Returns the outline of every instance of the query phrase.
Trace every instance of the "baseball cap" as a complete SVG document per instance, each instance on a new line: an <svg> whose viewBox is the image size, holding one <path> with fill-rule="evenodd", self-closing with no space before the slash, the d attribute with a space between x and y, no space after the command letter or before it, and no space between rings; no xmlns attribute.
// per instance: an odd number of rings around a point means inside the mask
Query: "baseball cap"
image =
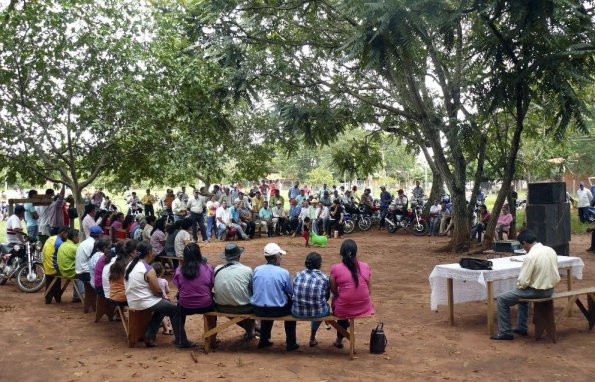
<svg viewBox="0 0 595 382"><path fill-rule="evenodd" d="M90 236L98 236L102 235L103 232L101 228L97 225L92 225L89 230Z"/></svg>
<svg viewBox="0 0 595 382"><path fill-rule="evenodd" d="M274 243L268 243L264 248L264 253L265 257L269 256L280 255L285 255L287 251L282 250L278 244Z"/></svg>

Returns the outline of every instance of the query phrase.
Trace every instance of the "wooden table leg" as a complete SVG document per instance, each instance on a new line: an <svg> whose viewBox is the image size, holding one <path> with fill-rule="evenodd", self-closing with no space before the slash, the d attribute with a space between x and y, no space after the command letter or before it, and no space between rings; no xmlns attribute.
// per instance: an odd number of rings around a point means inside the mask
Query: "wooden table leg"
<svg viewBox="0 0 595 382"><path fill-rule="evenodd" d="M447 281L447 285L448 307L448 317L450 326L454 326L454 306L453 285L453 279L448 277Z"/></svg>
<svg viewBox="0 0 595 382"><path fill-rule="evenodd" d="M569 268L566 270L567 282L567 290L570 291L572 290L572 281L571 268ZM571 297L568 297L568 301L567 304L571 305L570 309L568 310L567 317L571 317L572 316L572 312Z"/></svg>
<svg viewBox="0 0 595 382"><path fill-rule="evenodd" d="M203 333L206 333L210 331L211 330L209 320L208 322L207 315L203 315L204 329ZM205 354L208 354L210 351L210 338L206 337L204 337L204 350Z"/></svg>
<svg viewBox="0 0 595 382"><path fill-rule="evenodd" d="M494 326L493 317L494 319L493 289L493 281L488 281L487 284L487 327L489 336L493 335Z"/></svg>

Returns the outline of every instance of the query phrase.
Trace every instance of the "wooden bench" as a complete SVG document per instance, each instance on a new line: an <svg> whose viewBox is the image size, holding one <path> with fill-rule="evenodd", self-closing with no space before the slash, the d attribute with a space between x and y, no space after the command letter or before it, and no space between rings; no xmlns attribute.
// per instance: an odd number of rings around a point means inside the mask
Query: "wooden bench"
<svg viewBox="0 0 595 382"><path fill-rule="evenodd" d="M45 296L47 297L47 295L51 292L54 285L59 279L61 280L65 280L62 287L60 291L60 296L62 296L68 286L71 282L75 280L76 279L67 278L63 276L59 275L54 275L52 280L45 292ZM83 304L85 303L85 300L83 296L76 283L73 282L73 286L76 293Z"/></svg>
<svg viewBox="0 0 595 382"><path fill-rule="evenodd" d="M95 312L96 312L95 318L95 322L97 322L105 315L107 316L109 321L113 321L114 317L116 313L116 307L108 302L108 301L104 296L97 295Z"/></svg>
<svg viewBox="0 0 595 382"><path fill-rule="evenodd" d="M577 305L587 320L591 331L595 325L595 287L591 287L577 290L571 290L566 292L554 293L550 298L532 299L521 299L518 301L534 303L534 317L533 321L535 326L535 336L536 340L540 338L544 330L549 334L553 342L557 342L556 326L561 320L561 319L569 314L572 308L573 304ZM555 320L553 301L561 298L568 298L567 302L559 316ZM578 298L582 295L587 295L587 309Z"/></svg>
<svg viewBox="0 0 595 382"><path fill-rule="evenodd" d="M97 295L94 288L92 287L90 283L86 282L84 282L85 293L84 297L83 309L84 313L87 313L91 311L95 311L96 309L97 299Z"/></svg>
<svg viewBox="0 0 595 382"><path fill-rule="evenodd" d="M123 325L127 335L129 348L135 347L138 342L144 339L144 336L153 314L153 310L138 310L127 308L122 308L118 306L116 310L120 316ZM128 318L126 319L123 309L127 309L128 313Z"/></svg>
<svg viewBox="0 0 595 382"><path fill-rule="evenodd" d="M251 314L232 314L220 312L209 312L203 314L204 328L203 336L204 342L204 351L208 354L210 350L211 342L211 337L229 327L234 325L243 320L248 319L258 320L291 321L324 321L333 327L349 341L349 359L354 360L355 336L355 331L354 318L347 319L350 325L348 331L341 327L337 321L343 318L330 315L325 317L315 318L297 318L293 316L271 317L262 317ZM212 328L209 323L207 318L208 316L223 317L229 318L229 320ZM370 316L356 318L369 318Z"/></svg>

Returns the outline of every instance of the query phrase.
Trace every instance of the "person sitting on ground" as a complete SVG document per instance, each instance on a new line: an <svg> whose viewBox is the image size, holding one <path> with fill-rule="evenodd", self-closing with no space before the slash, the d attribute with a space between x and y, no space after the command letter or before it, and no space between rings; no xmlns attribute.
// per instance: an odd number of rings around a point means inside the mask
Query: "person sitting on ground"
<svg viewBox="0 0 595 382"><path fill-rule="evenodd" d="M160 288L162 292L162 298L167 299L165 300L171 301L169 297L170 290L168 282L163 276L165 272L165 269L161 263L157 262L153 262L152 267L155 271ZM161 334L168 335L173 335L173 329L169 317L165 316L163 320L161 325L163 330Z"/></svg>
<svg viewBox="0 0 595 382"><path fill-rule="evenodd" d="M214 304L211 292L214 286L214 273L213 266L207 263L207 259L202 256L199 246L195 243L190 243L184 249L183 253L184 261L181 266L177 268L172 281L178 289L178 306L180 317L180 338L182 343L193 344L187 340L185 328L186 316L190 315L207 313L214 310ZM216 316L206 316L211 328L216 326ZM215 346L215 335L211 339L211 345Z"/></svg>
<svg viewBox="0 0 595 382"><path fill-rule="evenodd" d="M255 315L262 317L280 317L291 314L291 297L293 293L290 276L289 272L280 266L281 260L281 256L287 253L275 243L269 243L264 247L264 252L266 263L255 268L253 276L253 294L250 301L253 307ZM292 351L300 348L296 341L296 321L284 321L285 332L286 336L286 351ZM274 344L270 341L272 328L274 320L261 320L260 340L257 348L261 349L272 346Z"/></svg>
<svg viewBox="0 0 595 382"><path fill-rule="evenodd" d="M244 252L244 248L237 246L234 242L226 245L224 252L218 256L225 260L226 264L218 265L214 270L214 292L215 310L222 313L239 314L249 314L253 312L253 308L250 302L252 295L252 279L253 273L251 268L240 263L241 254ZM251 319L245 319L236 324L245 330L245 339L251 339L255 337L255 320Z"/></svg>
<svg viewBox="0 0 595 382"><path fill-rule="evenodd" d="M481 243L482 238L482 234L487 226L492 215L489 213L486 205L482 204L480 207L479 222L472 228L471 233L471 239L473 240L477 238L477 243Z"/></svg>
<svg viewBox="0 0 595 382"><path fill-rule="evenodd" d="M508 206L504 205L501 210L501 212L498 218L496 225L494 236L496 238L499 240L504 240L504 234L506 234L506 238L508 238L509 231L513 218L511 214L509 213Z"/></svg>
<svg viewBox="0 0 595 382"><path fill-rule="evenodd" d="M374 307L370 297L372 289L371 276L371 270L368 264L357 259L357 246L354 240L348 239L342 243L340 250L341 263L333 264L330 269L330 287L333 294L332 304L333 314L338 317L345 318L345 320L339 320L338 324L346 330L349 326L349 321L346 319L362 316L368 316L374 314ZM333 345L338 348L342 348L343 335L337 331L336 340Z"/></svg>
<svg viewBox="0 0 595 382"><path fill-rule="evenodd" d="M315 252L312 252L307 255L305 262L306 269L296 273L293 279L293 292L292 315L298 318L316 318L328 316L331 312L327 301L330 296L330 282L328 277L320 271L322 260L321 255ZM311 330L309 346L313 347L317 345L316 334L319 327L322 321L311 321Z"/></svg>
<svg viewBox="0 0 595 382"><path fill-rule="evenodd" d="M145 242L140 242L137 248L137 255L126 268L125 281L126 298L131 309L142 310L152 310L153 314L147 328L144 337L146 347L154 347L155 343L156 335L165 316L169 317L171 321L174 333L174 345L179 348L187 348L193 346L188 342L183 340L181 336L181 329L179 312L177 306L167 300L162 298L162 291L159 285L155 271L149 264L154 258L151 246Z"/></svg>
<svg viewBox="0 0 595 382"><path fill-rule="evenodd" d="M538 242L535 233L530 230L524 230L519 234L517 239L527 254L524 258L520 273L517 282L517 288L502 294L497 298L498 324L499 331L496 335L489 337L493 340L514 340L513 332L522 336L527 336L527 326L528 302L520 302L519 299L548 298L552 296L555 287L560 281L556 251ZM517 305L517 328L511 329L510 306Z"/></svg>
<svg viewBox="0 0 595 382"><path fill-rule="evenodd" d="M435 236L438 234L438 230L440 219L440 215L441 207L439 204L439 200L435 199L433 204L430 208L429 214L430 216L430 225L429 229L428 236Z"/></svg>
<svg viewBox="0 0 595 382"><path fill-rule="evenodd" d="M79 242L79 234L78 230L72 228L68 230L67 236L67 240L61 244L57 252L57 260L58 270L61 276L73 280L79 290L80 294L84 299L84 285L82 281L76 279L75 267L77 246ZM72 302L80 302L81 300L73 288L73 295Z"/></svg>
<svg viewBox="0 0 595 382"><path fill-rule="evenodd" d="M128 305L125 287L125 275L127 267L133 258L136 258L138 242L134 240L128 239L122 245L117 247L117 254L114 262L109 268L108 276L109 290L106 297L111 304L123 307Z"/></svg>
<svg viewBox="0 0 595 382"><path fill-rule="evenodd" d="M111 255L111 240L107 237L102 237L94 243L93 254L89 261L90 283L98 296L105 297L102 282L102 272L107 259L111 260L110 253Z"/></svg>

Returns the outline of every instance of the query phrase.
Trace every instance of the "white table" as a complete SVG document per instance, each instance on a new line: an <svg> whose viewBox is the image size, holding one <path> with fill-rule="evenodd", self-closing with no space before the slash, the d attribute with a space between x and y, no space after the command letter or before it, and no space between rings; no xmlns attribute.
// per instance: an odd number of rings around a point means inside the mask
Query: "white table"
<svg viewBox="0 0 595 382"><path fill-rule="evenodd" d="M487 300L487 325L489 334L493 334L494 298L500 294L515 288L518 276L522 265L522 261L514 261L510 259L522 260L523 256L502 257L489 260L493 262L493 270L470 270L462 268L458 263L436 265L429 277L431 289L431 310L437 310L438 305L448 305L449 313L449 324L454 326L454 304L463 302ZM566 271L568 291L572 289L572 277L582 280L583 260L577 257L558 256L558 267L561 272Z"/></svg>

